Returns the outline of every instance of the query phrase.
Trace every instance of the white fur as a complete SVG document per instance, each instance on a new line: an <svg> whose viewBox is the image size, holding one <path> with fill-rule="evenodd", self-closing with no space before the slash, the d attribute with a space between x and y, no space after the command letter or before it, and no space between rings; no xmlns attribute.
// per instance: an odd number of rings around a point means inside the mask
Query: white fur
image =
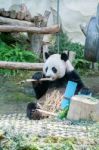
<svg viewBox="0 0 99 150"><path fill-rule="evenodd" d="M69 72L74 70L74 68L68 59L66 62L63 60L61 60L61 55L59 54L53 54L55 55L51 55L46 61L43 68L43 71L46 77L50 76L53 80L55 80L61 78L65 75L66 72ZM55 67L57 69L57 73L55 73L52 71L52 67ZM47 73L46 70L47 66L48 68Z"/></svg>

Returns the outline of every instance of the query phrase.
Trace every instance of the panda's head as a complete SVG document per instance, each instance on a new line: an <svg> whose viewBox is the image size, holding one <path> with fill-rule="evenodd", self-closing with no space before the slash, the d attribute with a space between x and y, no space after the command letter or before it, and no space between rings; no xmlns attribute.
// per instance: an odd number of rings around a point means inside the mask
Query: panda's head
<svg viewBox="0 0 99 150"><path fill-rule="evenodd" d="M46 60L44 64L43 71L43 72L45 76L53 79L54 80L59 79L65 76L66 72L70 72L74 70L74 68L68 59L68 55L64 53L60 54L54 54L50 56L49 55L46 51L45 54L45 58Z"/></svg>

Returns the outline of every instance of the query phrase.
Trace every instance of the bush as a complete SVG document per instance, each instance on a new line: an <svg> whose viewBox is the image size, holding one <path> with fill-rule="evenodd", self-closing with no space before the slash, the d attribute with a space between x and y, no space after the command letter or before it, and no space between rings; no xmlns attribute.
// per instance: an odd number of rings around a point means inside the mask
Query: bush
<svg viewBox="0 0 99 150"><path fill-rule="evenodd" d="M39 59L37 55L31 51L25 50L20 48L19 45L15 44L17 45L13 45L9 46L3 42L1 40L0 43L0 60L5 61L20 62L37 62ZM1 69L0 72L0 73L4 73L8 74L12 73L10 74L14 74L19 71L14 71Z"/></svg>
<svg viewBox="0 0 99 150"><path fill-rule="evenodd" d="M72 43L69 39L67 35L61 32L59 35L59 52L61 53L65 50L72 51L76 52L76 58L80 58L78 59L83 58L84 58L83 52L84 50L84 46L78 43ZM50 47L50 51L53 51L51 52L56 53L58 51L57 44L57 39L55 39L55 43Z"/></svg>
<svg viewBox="0 0 99 150"><path fill-rule="evenodd" d="M67 51L72 51L76 52L76 58L74 62L75 68L79 70L80 69L89 69L90 64L91 63L85 60L84 59L84 52L83 54L84 50L84 46L79 43L74 43L70 41L67 35L61 32L59 35L59 53L61 53L66 50ZM54 42L54 43L50 48L51 53L57 53L58 51L57 42L57 38L55 39L55 38L51 40L56 42Z"/></svg>

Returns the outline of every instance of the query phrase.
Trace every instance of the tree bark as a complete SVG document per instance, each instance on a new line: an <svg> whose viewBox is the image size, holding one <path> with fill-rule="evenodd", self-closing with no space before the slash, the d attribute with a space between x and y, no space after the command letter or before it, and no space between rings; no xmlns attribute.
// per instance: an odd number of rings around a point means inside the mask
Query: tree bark
<svg viewBox="0 0 99 150"><path fill-rule="evenodd" d="M17 12L17 19L20 20L24 20L25 18L25 13L21 11Z"/></svg>
<svg viewBox="0 0 99 150"><path fill-rule="evenodd" d="M31 39L31 44L32 50L38 54L39 56L41 52L41 48L44 35L33 34L29 34L29 36ZM50 11L48 11L46 10L43 16L41 15L40 15L36 17L35 18L34 20L36 28L37 27L46 27L47 25L48 19L50 15Z"/></svg>
<svg viewBox="0 0 99 150"><path fill-rule="evenodd" d="M30 27L16 26L1 25L0 26L0 32L27 32L39 34L53 34L59 32L60 28L58 25L54 25L50 27L44 27L40 28L36 27Z"/></svg>
<svg viewBox="0 0 99 150"><path fill-rule="evenodd" d="M15 19L16 19L17 13L15 10L11 10L10 13L10 18Z"/></svg>
<svg viewBox="0 0 99 150"><path fill-rule="evenodd" d="M0 61L0 68L6 69L17 70L17 69L22 70L28 70L37 71L42 70L43 66L43 63L33 63L19 62L10 62L4 61Z"/></svg>
<svg viewBox="0 0 99 150"><path fill-rule="evenodd" d="M10 11L4 11L6 10L2 11L1 15L5 17L10 17Z"/></svg>
<svg viewBox="0 0 99 150"><path fill-rule="evenodd" d="M13 25L18 26L32 27L34 26L34 23L26 21L21 20L23 21L21 21L16 19L7 18L3 17L0 17L0 25L10 25L15 26Z"/></svg>

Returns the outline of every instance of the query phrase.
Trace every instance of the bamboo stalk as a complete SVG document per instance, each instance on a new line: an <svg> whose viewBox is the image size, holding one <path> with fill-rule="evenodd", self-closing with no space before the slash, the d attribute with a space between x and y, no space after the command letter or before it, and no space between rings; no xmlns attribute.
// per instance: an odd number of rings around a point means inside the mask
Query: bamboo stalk
<svg viewBox="0 0 99 150"><path fill-rule="evenodd" d="M42 78L39 80L31 79L27 79L22 81L16 84L20 84L19 85L23 83L30 82L34 82L47 81L53 81L52 78Z"/></svg>
<svg viewBox="0 0 99 150"><path fill-rule="evenodd" d="M32 82L43 81L53 81L52 78L42 78L39 80L31 79L27 79L20 82L22 83L28 82Z"/></svg>
<svg viewBox="0 0 99 150"><path fill-rule="evenodd" d="M58 115L55 113L54 113L47 111L39 109L35 109L38 111L47 115L56 116Z"/></svg>

